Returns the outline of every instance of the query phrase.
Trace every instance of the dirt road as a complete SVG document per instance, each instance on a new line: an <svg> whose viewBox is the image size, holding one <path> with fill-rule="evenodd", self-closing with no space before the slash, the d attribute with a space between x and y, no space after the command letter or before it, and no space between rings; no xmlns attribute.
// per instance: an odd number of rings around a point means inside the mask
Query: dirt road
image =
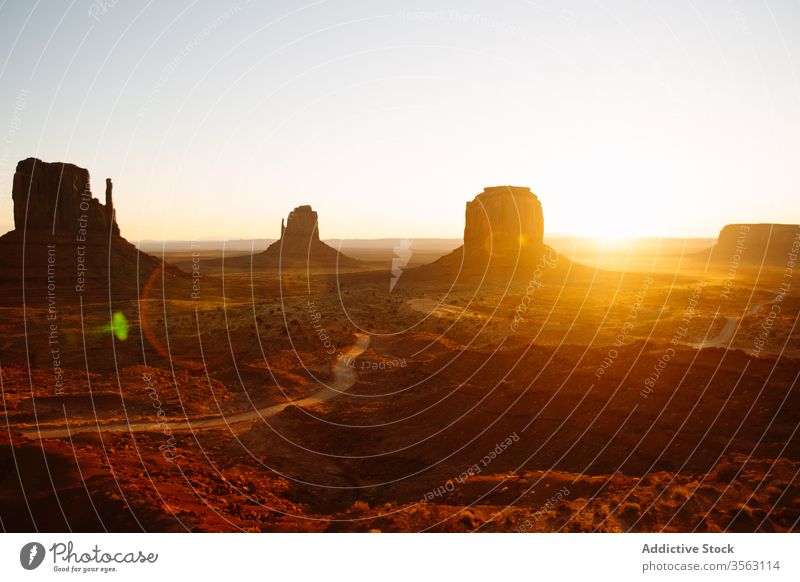
<svg viewBox="0 0 800 582"><path fill-rule="evenodd" d="M310 396L301 399L267 407L237 413L179 421L116 423L88 422L78 422L69 426L25 429L22 434L30 438L62 438L76 434L90 432L123 432L127 433L148 432L162 432L166 425L173 432L225 427L270 417L291 406L308 406L329 400L347 391L356 381L357 375L351 363L367 349L370 343L370 336L359 333L355 344L333 364L333 383L322 388Z"/></svg>

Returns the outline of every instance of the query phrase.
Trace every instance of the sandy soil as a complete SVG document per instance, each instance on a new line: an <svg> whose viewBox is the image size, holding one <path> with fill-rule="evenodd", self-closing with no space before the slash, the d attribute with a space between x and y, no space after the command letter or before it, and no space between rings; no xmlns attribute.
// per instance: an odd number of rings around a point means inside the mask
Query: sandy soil
<svg viewBox="0 0 800 582"><path fill-rule="evenodd" d="M724 274L698 278L696 272L592 272L513 283L491 280L479 286L401 276L393 289L389 270L358 273L232 273L197 299L135 301L60 307L53 321L46 308L0 309L3 427L0 436L0 519L9 531L447 531L796 531L800 507L797 385L800 363L797 323L800 301L794 290L776 300L777 275L738 280L726 295ZM125 341L115 337L109 325L114 312L125 313L129 327ZM50 342L55 321L58 353Z"/></svg>

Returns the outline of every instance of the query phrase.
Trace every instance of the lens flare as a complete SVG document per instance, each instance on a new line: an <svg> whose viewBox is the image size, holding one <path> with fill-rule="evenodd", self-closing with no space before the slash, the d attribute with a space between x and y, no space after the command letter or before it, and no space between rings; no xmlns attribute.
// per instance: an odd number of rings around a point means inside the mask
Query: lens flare
<svg viewBox="0 0 800 582"><path fill-rule="evenodd" d="M121 312L114 312L112 319L111 330L116 338L121 341L126 341L129 333L129 325L125 315Z"/></svg>

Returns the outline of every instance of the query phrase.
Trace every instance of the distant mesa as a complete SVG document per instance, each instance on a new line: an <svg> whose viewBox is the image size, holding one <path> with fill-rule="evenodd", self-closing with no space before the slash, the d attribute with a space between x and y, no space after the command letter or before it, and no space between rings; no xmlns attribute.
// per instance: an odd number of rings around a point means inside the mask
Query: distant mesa
<svg viewBox="0 0 800 582"><path fill-rule="evenodd" d="M88 299L135 297L154 272L161 272L164 262L140 251L121 236L113 205L113 185L110 179L106 180L105 205L92 196L89 171L69 163L48 163L31 157L18 163L13 181L14 229L0 238L0 272L6 281L2 290L3 298L22 299L21 291L24 283L26 303L38 304L46 301L64 303L76 302L79 296ZM166 267L163 274L168 278L180 278L182 274L173 267Z"/></svg>
<svg viewBox="0 0 800 582"><path fill-rule="evenodd" d="M269 262L274 262L286 267L304 267L308 265L318 267L356 267L360 265L359 261L341 253L332 247L320 240L318 214L310 205L300 205L290 212L285 222L281 222L281 239L271 244L263 254Z"/></svg>
<svg viewBox="0 0 800 582"><path fill-rule="evenodd" d="M310 205L300 205L290 212L286 220L281 220L281 237L262 252L252 256L243 256L224 260L225 268L260 268L288 270L314 268L355 268L360 266L361 262L342 253L320 240L318 214Z"/></svg>
<svg viewBox="0 0 800 582"><path fill-rule="evenodd" d="M800 249L800 225L790 224L776 224L763 223L759 224L729 224L721 230L715 245L709 249L701 253L699 258L706 259L714 265L729 268L733 265L739 264L753 266L786 266L790 253L797 254Z"/></svg>

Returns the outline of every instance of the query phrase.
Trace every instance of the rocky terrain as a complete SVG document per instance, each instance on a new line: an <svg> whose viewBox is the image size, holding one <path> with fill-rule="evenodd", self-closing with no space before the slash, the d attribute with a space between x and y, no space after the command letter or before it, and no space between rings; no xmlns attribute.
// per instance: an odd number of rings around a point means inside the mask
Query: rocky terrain
<svg viewBox="0 0 800 582"><path fill-rule="evenodd" d="M488 188L466 206L464 247L427 266L368 269L319 241L318 215L308 205L295 208L283 226L280 239L259 255L240 257L241 269L225 270L224 295L206 271L216 259L201 260L195 296L175 297L144 287L139 294L65 307L59 304L0 306L0 387L3 401L0 444L0 523L5 531L456 531L549 532L558 531L797 531L800 518L800 452L797 385L800 374L800 297L782 270L732 277L697 270L609 271L584 267L544 244L541 203L527 188ZM72 176L64 200L88 189L88 172L49 166L40 176L35 163L20 182L51 184L15 194L15 208L37 201L50 211L25 214L14 233L48 245L54 234L42 226L56 215L57 235L74 239L74 201L62 206L49 188L62 188L59 171ZM106 282L111 290L138 289L135 251L116 231L109 182L106 203L87 202L104 235L91 234L113 249L111 272L128 280ZM57 271L56 290L74 275ZM143 263L155 269L159 262L144 255Z"/></svg>
<svg viewBox="0 0 800 582"><path fill-rule="evenodd" d="M490 288L428 286L422 289L377 287L367 273L361 283L352 275L341 295L331 294L329 276L315 279L311 289L252 301L233 298L200 308L170 302L164 322L132 320L129 341L117 343L115 367L101 342L90 344L91 391L87 385L80 343L63 359L65 391L56 395L47 359L27 371L22 334L9 336L4 345L2 374L8 438L0 444L0 464L21 467L23 487L12 471L0 483L0 512L6 529L49 529L150 531L789 531L797 527L799 500L796 384L800 367L797 332L792 326L800 307L792 297L770 340L770 349L755 357L741 349L695 348L691 344L713 332L712 290L701 299L684 343L673 344L694 296L691 287L673 286L669 276L657 276L649 283L639 274L575 285L568 290L546 284L512 331L526 288L516 288L505 297ZM344 362L356 380L343 394L316 403L303 400L336 380L335 368ZM275 414L240 422L237 414L292 402ZM342 360L357 342L357 332L372 338L366 349ZM73 432L71 438L47 435L54 427L63 429L66 417ZM103 315L95 313L84 324L91 328ZM64 331L81 335L77 320ZM122 423L131 430L97 430Z"/></svg>

